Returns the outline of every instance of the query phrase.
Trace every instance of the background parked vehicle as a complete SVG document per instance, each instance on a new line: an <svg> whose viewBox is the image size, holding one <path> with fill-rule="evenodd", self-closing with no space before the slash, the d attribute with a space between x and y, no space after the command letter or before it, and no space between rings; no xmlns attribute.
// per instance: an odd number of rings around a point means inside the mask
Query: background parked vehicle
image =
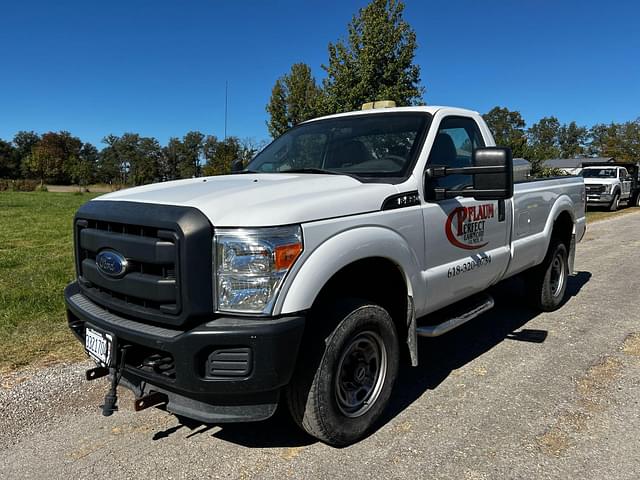
<svg viewBox="0 0 640 480"><path fill-rule="evenodd" d="M624 202L629 206L640 206L640 181L639 174L640 164L618 163L610 163L596 164L590 163L584 165L581 175L584 179L587 196L587 205L596 206L604 206L613 212L619 208L620 202Z"/></svg>

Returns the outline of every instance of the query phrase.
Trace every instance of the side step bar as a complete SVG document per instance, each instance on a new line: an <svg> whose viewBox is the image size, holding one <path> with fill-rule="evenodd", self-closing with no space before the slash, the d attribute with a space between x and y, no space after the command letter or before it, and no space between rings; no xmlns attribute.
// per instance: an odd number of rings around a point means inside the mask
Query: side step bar
<svg viewBox="0 0 640 480"><path fill-rule="evenodd" d="M494 307L495 301L491 296L487 295L481 298L480 302L473 305L472 308L444 321L436 325L422 326L417 327L416 331L417 335L425 337L436 337L442 335L471 320Z"/></svg>

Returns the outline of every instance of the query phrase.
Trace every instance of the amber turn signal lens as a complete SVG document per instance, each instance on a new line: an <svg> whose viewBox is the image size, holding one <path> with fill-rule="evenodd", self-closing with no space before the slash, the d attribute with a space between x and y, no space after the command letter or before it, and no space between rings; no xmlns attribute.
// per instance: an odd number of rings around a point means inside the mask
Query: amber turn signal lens
<svg viewBox="0 0 640 480"><path fill-rule="evenodd" d="M283 245L275 247L275 269L280 270L289 269L293 264L298 257L302 250L302 243L296 243L294 244Z"/></svg>

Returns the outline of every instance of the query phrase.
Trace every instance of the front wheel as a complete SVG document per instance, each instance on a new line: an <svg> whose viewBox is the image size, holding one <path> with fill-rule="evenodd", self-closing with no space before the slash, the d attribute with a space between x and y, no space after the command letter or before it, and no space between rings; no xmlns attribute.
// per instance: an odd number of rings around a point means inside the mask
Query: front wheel
<svg viewBox="0 0 640 480"><path fill-rule="evenodd" d="M388 402L397 375L399 363L399 348L397 332L389 313L380 306L364 301L353 301L340 304L324 313L313 314L309 320L318 324L311 324L305 339L292 381L286 391L287 403L292 416L296 423L311 435L328 444L335 446L343 446L351 444L365 436L371 429L382 413ZM325 335L321 333L325 324L338 325Z"/></svg>
<svg viewBox="0 0 640 480"><path fill-rule="evenodd" d="M617 211L619 207L620 199L620 195L617 191L614 195L614 197L609 207L609 210L612 211Z"/></svg>
<svg viewBox="0 0 640 480"><path fill-rule="evenodd" d="M529 271L526 276L527 292L529 296L532 306L543 311L554 311L560 307L565 296L568 280L569 273L568 260L568 254L566 245L557 239L552 239L547 255L543 263Z"/></svg>

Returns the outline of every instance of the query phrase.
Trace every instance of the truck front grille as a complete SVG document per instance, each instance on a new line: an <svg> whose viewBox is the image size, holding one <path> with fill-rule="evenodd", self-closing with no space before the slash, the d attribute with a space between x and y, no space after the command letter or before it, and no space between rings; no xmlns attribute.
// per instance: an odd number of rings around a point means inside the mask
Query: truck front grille
<svg viewBox="0 0 640 480"><path fill-rule="evenodd" d="M603 193L605 190L605 186L603 185L585 185L586 194L588 195L599 194Z"/></svg>
<svg viewBox="0 0 640 480"><path fill-rule="evenodd" d="M178 256L178 235L173 231L121 223L92 220L79 220L76 224L78 245L79 277L83 290L101 304L106 300L128 310L143 310L172 315L180 313L179 279L177 273L179 269ZM127 272L120 278L111 278L100 272L96 262L96 255L104 249L115 250L128 260Z"/></svg>
<svg viewBox="0 0 640 480"><path fill-rule="evenodd" d="M94 200L84 204L77 212L75 222L76 271L81 292L97 305L120 316L138 321L178 326L212 317L213 310L211 253L213 229L207 218L198 210L188 207L127 202ZM109 270L114 265L119 268Z"/></svg>

